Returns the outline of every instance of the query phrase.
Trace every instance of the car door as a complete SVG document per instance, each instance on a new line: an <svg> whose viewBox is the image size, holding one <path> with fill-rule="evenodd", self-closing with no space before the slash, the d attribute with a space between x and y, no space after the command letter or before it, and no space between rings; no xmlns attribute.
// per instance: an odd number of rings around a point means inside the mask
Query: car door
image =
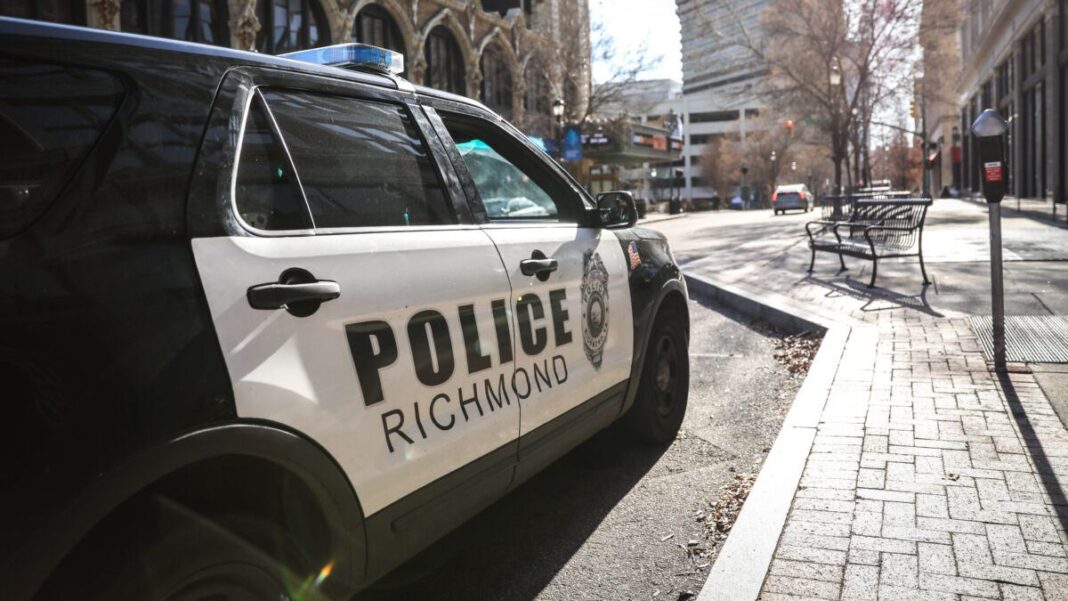
<svg viewBox="0 0 1068 601"><path fill-rule="evenodd" d="M335 84L320 92L324 80L308 77L289 86L245 84L237 95L229 133L236 157L229 181L217 186L234 223L227 235L193 238L192 247L233 385L238 417L281 423L313 439L335 459L352 483L368 521L368 538L384 532L410 547L424 544L449 524L505 490L513 477L519 406L499 394L500 386L512 378L507 276L491 239L475 225L461 223L446 172L439 168L440 140L428 132L420 107L377 88ZM432 499L441 501L440 512L421 512L417 509ZM461 506L447 502L450 490L461 499Z"/></svg>
<svg viewBox="0 0 1068 601"><path fill-rule="evenodd" d="M461 157L466 177L478 196L472 212L481 218L482 226L498 249L509 279L515 316L516 360L513 387L521 404L519 457L522 478L618 416L631 368L634 336L627 263L621 243L612 231L578 225L592 206L551 161L510 130L485 117L445 110L430 116L441 120Z"/></svg>

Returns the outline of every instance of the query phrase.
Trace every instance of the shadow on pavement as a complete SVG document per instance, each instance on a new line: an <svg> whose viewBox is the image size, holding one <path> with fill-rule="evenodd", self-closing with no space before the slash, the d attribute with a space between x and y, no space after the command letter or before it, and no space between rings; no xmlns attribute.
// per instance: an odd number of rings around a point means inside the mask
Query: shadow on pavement
<svg viewBox="0 0 1068 601"><path fill-rule="evenodd" d="M915 310L934 317L945 317L933 308L927 299L928 293L932 286L923 286L918 294L905 294L882 288L868 288L866 283L847 278L843 280L835 281L809 275L799 281L826 288L828 291L866 302L860 310L864 312L869 312L889 310L904 308ZM884 301L891 304L884 306L874 306L879 301Z"/></svg>
<svg viewBox="0 0 1068 601"><path fill-rule="evenodd" d="M537 597L597 528L603 519L658 461L669 446L637 445L612 428L596 435L468 522L378 582L374 588L356 597L358 601L482 599L525 601Z"/></svg>
<svg viewBox="0 0 1068 601"><path fill-rule="evenodd" d="M1026 450L1033 462L1039 482L1052 502L1052 507L1061 530L1068 530L1068 498L1052 464L1028 416L1009 374L1004 372L997 372L997 378L1010 409L1011 414L1017 425L1024 440Z"/></svg>

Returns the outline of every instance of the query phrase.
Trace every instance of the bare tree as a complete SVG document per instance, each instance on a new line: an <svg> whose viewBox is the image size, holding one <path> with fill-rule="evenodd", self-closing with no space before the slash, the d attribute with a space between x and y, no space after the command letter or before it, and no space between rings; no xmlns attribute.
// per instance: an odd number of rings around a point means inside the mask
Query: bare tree
<svg viewBox="0 0 1068 601"><path fill-rule="evenodd" d="M750 31L740 18L734 25L740 32L737 41L770 70L761 92L773 110L798 114L825 131L834 173L835 186L841 188L844 164L848 164L851 145L859 150L852 164L860 163L868 145L868 124L876 110L890 101L911 80L916 31L922 0L773 0L762 15L760 33Z"/></svg>
<svg viewBox="0 0 1068 601"><path fill-rule="evenodd" d="M745 135L744 139L736 133L725 134L710 141L703 152L700 161L703 175L714 188L726 194L729 188L741 182L741 171L743 167L747 170L746 183L762 193L767 198L779 183L785 183L782 178L786 174L787 178L796 177L796 164L799 158L797 150L806 144L806 133L786 127L787 120L764 118L753 122L753 130Z"/></svg>
<svg viewBox="0 0 1068 601"><path fill-rule="evenodd" d="M560 7L559 32L560 42L545 50L550 54L550 63L561 69L561 89L556 91L558 98L564 101L567 120L583 125L593 116L601 114L606 107L621 103L629 87L658 66L663 57L651 53L647 42L623 50L602 21L590 21L589 15L583 8L585 2L563 2ZM608 75L596 84L580 79L589 71L574 67L583 64L599 65ZM578 42L584 39L590 40L588 45Z"/></svg>

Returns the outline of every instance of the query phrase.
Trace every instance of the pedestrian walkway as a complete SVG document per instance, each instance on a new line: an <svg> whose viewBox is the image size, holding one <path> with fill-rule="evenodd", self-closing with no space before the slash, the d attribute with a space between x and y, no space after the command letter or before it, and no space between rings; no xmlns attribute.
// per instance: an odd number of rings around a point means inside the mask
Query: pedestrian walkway
<svg viewBox="0 0 1068 601"><path fill-rule="evenodd" d="M966 319L906 318L887 326L853 328L826 400L814 443L760 597L770 600L802 598L835 599L1068 599L1068 514L1064 487L1068 480L1068 435L1030 374L1012 374L1000 379L989 369Z"/></svg>
<svg viewBox="0 0 1068 601"><path fill-rule="evenodd" d="M850 261L851 273L835 274L835 257L817 259L817 273L807 275L808 250L798 229L807 217L776 221L757 216L694 219L662 226L688 270L747 291L759 299L778 299L816 314L848 332L827 387L820 389L811 446L760 593L761 599L1023 599L1068 600L1068 433L1025 365L1012 374L992 373L967 316L988 313L989 273L985 207L967 202L938 200L931 211L924 242L934 285L924 289L915 260L880 266L879 290L866 289L865 264ZM1068 314L1068 233L1053 224L1021 216L1005 219L1007 305L1011 314ZM726 598L711 577L701 598ZM688 228L689 236L673 236L669 228ZM767 506L751 496L746 506Z"/></svg>

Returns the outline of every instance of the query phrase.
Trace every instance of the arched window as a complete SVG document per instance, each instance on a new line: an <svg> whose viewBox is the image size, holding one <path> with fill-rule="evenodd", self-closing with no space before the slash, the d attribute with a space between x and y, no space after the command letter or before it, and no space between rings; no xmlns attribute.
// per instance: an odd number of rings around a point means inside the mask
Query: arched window
<svg viewBox="0 0 1068 601"><path fill-rule="evenodd" d="M452 33L444 26L438 26L429 33L425 46L425 59L427 67L426 84L431 87L458 94L466 94L465 70L460 49Z"/></svg>
<svg viewBox="0 0 1068 601"><path fill-rule="evenodd" d="M272 54L280 54L330 44L330 37L325 14L317 0L258 0L257 5L257 17L262 27L257 36L256 48L261 52Z"/></svg>
<svg viewBox="0 0 1068 601"><path fill-rule="evenodd" d="M361 10L356 17L356 23L354 35L357 42L363 43L385 48L402 53L406 50L404 40L399 28L390 13L379 5L369 5Z"/></svg>
<svg viewBox="0 0 1068 601"><path fill-rule="evenodd" d="M85 0L0 0L0 15L78 25L86 25Z"/></svg>
<svg viewBox="0 0 1068 601"><path fill-rule="evenodd" d="M369 5L361 10L356 17L354 32L355 41L389 49L402 54L406 54L406 48L403 37L398 26L389 12L379 5ZM410 59L406 56L406 61Z"/></svg>
<svg viewBox="0 0 1068 601"><path fill-rule="evenodd" d="M533 58L527 64L524 77L525 85L523 130L528 133L541 136L552 136L553 120L551 112L551 90L548 71L539 59Z"/></svg>
<svg viewBox="0 0 1068 601"><path fill-rule="evenodd" d="M121 12L121 29L124 31L223 46L229 46L228 15L226 0L123 0Z"/></svg>
<svg viewBox="0 0 1068 601"><path fill-rule="evenodd" d="M548 77L548 72L537 59L530 61L527 65L525 73L525 91L524 106L526 114L535 115L550 115L550 89Z"/></svg>
<svg viewBox="0 0 1068 601"><path fill-rule="evenodd" d="M508 118L512 116L512 79L510 70L499 48L490 44L483 53L481 60L481 72L482 76L481 93L481 101L494 111Z"/></svg>

